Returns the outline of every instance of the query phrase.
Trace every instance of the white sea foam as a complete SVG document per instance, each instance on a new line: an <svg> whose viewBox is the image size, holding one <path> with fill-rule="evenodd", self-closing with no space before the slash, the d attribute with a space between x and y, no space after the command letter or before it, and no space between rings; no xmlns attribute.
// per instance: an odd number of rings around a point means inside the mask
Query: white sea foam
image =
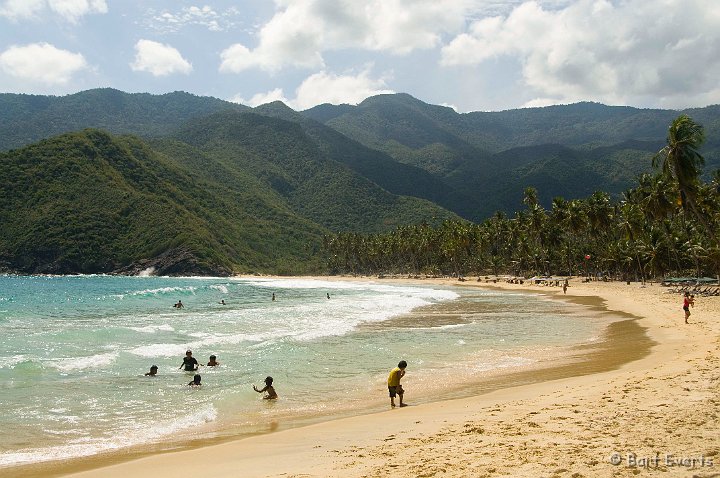
<svg viewBox="0 0 720 478"><path fill-rule="evenodd" d="M398 296L405 295L410 295L441 300L449 300L458 298L460 295L453 291L444 289L435 289L427 287L410 287L399 285L383 284L372 282L332 281L327 281L312 279L238 279L251 285L265 288L286 289L326 289L330 291L335 290L371 291L383 293L390 293Z"/></svg>
<svg viewBox="0 0 720 478"><path fill-rule="evenodd" d="M171 332L175 331L175 328L168 324L164 324L160 325L150 325L142 327L127 327L130 329L138 332L149 333L155 333L159 331L166 331Z"/></svg>
<svg viewBox="0 0 720 478"><path fill-rule="evenodd" d="M0 368L11 368L20 363L24 362L28 360L25 355L15 355L11 356L0 357Z"/></svg>
<svg viewBox="0 0 720 478"><path fill-rule="evenodd" d="M122 299L126 297L137 296L148 296L152 295L156 296L163 295L167 295L171 293L183 293L188 292L195 294L197 287L191 286L176 286L172 287L165 287L135 291L123 294L115 294L111 296Z"/></svg>
<svg viewBox="0 0 720 478"><path fill-rule="evenodd" d="M225 294L228 294L229 292L228 287L222 284L215 284L208 286L212 289L216 289Z"/></svg>
<svg viewBox="0 0 720 478"><path fill-rule="evenodd" d="M155 267L151 266L141 271L138 275L140 277L149 277L154 275L156 270Z"/></svg>
<svg viewBox="0 0 720 478"><path fill-rule="evenodd" d="M129 350L130 353L138 356L151 358L156 357L179 357L184 356L187 350L192 350L210 346L225 345L234 345L246 342L253 344L266 341L277 337L276 333L260 334L248 334L240 333L238 334L204 334L197 340L181 344L158 343L142 346Z"/></svg>
<svg viewBox="0 0 720 478"><path fill-rule="evenodd" d="M88 369L98 368L102 368L112 364L117 360L119 354L116 352L111 352L109 353L101 354L85 357L64 358L51 360L44 362L48 365L61 371L65 372Z"/></svg>
<svg viewBox="0 0 720 478"><path fill-rule="evenodd" d="M82 437L72 440L67 445L52 446L45 448L31 448L12 452L0 453L0 467L18 465L26 463L35 463L94 455L101 452L114 450L145 443L175 434L181 431L190 429L217 420L217 411L213 405L209 404L198 410L188 413L179 414L175 419L164 421L153 421L147 424L142 424L124 433L108 439L88 437Z"/></svg>

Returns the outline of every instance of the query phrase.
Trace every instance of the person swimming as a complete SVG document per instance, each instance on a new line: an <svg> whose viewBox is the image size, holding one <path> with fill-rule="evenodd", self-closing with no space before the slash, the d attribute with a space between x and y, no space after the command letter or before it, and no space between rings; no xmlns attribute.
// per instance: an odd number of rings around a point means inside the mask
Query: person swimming
<svg viewBox="0 0 720 478"><path fill-rule="evenodd" d="M221 363L217 362L216 357L215 355L211 355L209 358L209 363L208 361L207 366L211 366L211 367L215 366L219 366L220 364Z"/></svg>
<svg viewBox="0 0 720 478"><path fill-rule="evenodd" d="M201 375L199 374L195 374L192 381L188 383L188 386L192 386L194 387L203 385L201 383Z"/></svg>
<svg viewBox="0 0 720 478"><path fill-rule="evenodd" d="M157 375L158 367L157 365L152 365L150 368L149 372L145 373L145 376L155 376Z"/></svg>

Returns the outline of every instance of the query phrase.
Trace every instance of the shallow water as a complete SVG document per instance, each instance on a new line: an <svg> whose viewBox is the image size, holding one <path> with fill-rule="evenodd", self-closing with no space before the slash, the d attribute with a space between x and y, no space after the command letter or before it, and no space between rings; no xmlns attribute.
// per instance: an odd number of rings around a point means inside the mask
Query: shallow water
<svg viewBox="0 0 720 478"><path fill-rule="evenodd" d="M386 375L402 358L410 362L404 386L413 400L426 401L448 389L498 370L512 370L561 355L571 345L597 340L606 321L587 318L572 306L530 295L426 286L297 279L241 279L79 276L75 277L26 277L0 276L0 387L0 407L14 412L0 415L0 429L14 431L3 440L0 467L84 456L143 444L260 432L277 426L287 427L320 417L345 415L387 406ZM186 349L191 349L201 365L214 353L222 366L201 368L203 387L194 390L187 386L193 374L178 370ZM266 375L273 375L280 400L269 403L252 390L252 383L260 387ZM156 378L142 375L155 363L160 368ZM184 310L171 307L179 298L185 305Z"/></svg>

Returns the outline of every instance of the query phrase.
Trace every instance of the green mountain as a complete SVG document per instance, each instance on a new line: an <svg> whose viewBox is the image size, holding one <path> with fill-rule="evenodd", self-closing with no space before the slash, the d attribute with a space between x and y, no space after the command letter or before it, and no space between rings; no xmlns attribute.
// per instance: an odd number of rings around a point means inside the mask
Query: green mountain
<svg viewBox="0 0 720 478"><path fill-rule="evenodd" d="M258 271L284 273L318 270L314 253L320 244L324 229L297 216L275 197L263 190L254 178L245 178L241 187L207 181L178 166L168 155L155 152L139 139L132 137L115 137L97 130L86 130L49 139L34 145L0 155L0 224L0 260L7 269L28 273L110 272L118 269L133 272L149 266L164 274L222 274Z"/></svg>
<svg viewBox="0 0 720 478"><path fill-rule="evenodd" d="M131 94L108 88L84 91L76 94L60 97L19 94L0 94L0 151L24 146L60 134L90 128L102 129L115 134L133 134L145 137L166 135L189 120L224 110L242 111L250 108L210 97L201 97L183 92L176 92L160 95L141 93Z"/></svg>
<svg viewBox="0 0 720 478"><path fill-rule="evenodd" d="M254 112L273 117L285 119L299 124L305 133L316 142L324 154L348 167L393 194L421 198L435 203L464 217L470 217L482 207L471 196L465 195L439 177L419 167L399 162L386 154L361 144L318 122L301 115L280 102L255 107Z"/></svg>
<svg viewBox="0 0 720 478"><path fill-rule="evenodd" d="M394 194L343 163L352 153L349 147L333 150L333 146L310 134L298 123L270 116L229 111L215 114L188 124L174 135L175 139L186 143L200 151L234 174L249 174L284 200L295 213L332 231L351 231L360 230L370 232L386 231L399 225L421 222L437 222L457 216L431 202L420 198ZM193 170L196 174L205 175L203 168ZM338 134L328 129L332 135Z"/></svg>
<svg viewBox="0 0 720 478"><path fill-rule="evenodd" d="M492 112L458 113L448 107L430 105L403 93L369 98L358 105L321 105L299 113L278 102L251 108L215 99L177 92L164 95L132 94L101 88L63 97L0 94L0 152L0 177L4 186L0 195L0 269L28 272L134 272L151 267L164 273L224 274L234 272L316 273L322 267L316 255L325 234L332 232L385 232L399 225L464 218L480 222L499 210L511 213L522 208L523 189L533 185L546 208L554 197L579 198L601 189L616 196L635 183L636 175L651 170L650 157L664 145L668 124L681 112L606 106L592 103ZM683 111L704 125L709 140L703 148L707 174L720 166L720 105Z"/></svg>
<svg viewBox="0 0 720 478"><path fill-rule="evenodd" d="M664 146L668 124L681 112L669 110L651 110L586 103L496 112L477 112L460 114L449 108L424 103L406 94L372 96L356 106L321 105L303 112L307 117L323 122L345 136L385 153L400 162L422 168L471 202L458 201L446 207L469 219L479 221L500 210L511 213L521 208L522 191L529 185L538 189L541 202L548 208L553 197L562 196L568 198L585 197L597 189L618 195L632 184L637 175L651 170L650 157ZM720 105L683 111L705 126L708 138L720 138ZM720 167L720 142L714 139L706 144L703 151L707 161L706 172Z"/></svg>

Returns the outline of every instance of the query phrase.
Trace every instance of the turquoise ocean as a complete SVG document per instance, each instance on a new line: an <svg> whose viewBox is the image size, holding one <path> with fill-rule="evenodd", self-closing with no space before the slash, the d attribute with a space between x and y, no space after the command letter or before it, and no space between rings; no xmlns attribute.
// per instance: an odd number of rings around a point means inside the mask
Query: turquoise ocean
<svg viewBox="0 0 720 478"><path fill-rule="evenodd" d="M607 323L584 314L579 307L533 295L460 288L372 281L253 278L191 278L87 276L48 277L0 276L0 429L5 431L0 453L0 468L74 458L150 445L169 448L194 439L217 439L261 433L336 417L389 409L385 377L401 358L409 362L404 384L410 404L463 395L464 385L483 376L518 369L562 356L574 345L597 341ZM202 388L187 387L193 374L178 369L188 348L201 363ZM251 385L262 386L267 375L273 376L280 400L264 402ZM212 368L204 366L213 353L222 365ZM153 364L160 368L157 377L143 376ZM184 309L172 308L179 299L186 305Z"/></svg>

